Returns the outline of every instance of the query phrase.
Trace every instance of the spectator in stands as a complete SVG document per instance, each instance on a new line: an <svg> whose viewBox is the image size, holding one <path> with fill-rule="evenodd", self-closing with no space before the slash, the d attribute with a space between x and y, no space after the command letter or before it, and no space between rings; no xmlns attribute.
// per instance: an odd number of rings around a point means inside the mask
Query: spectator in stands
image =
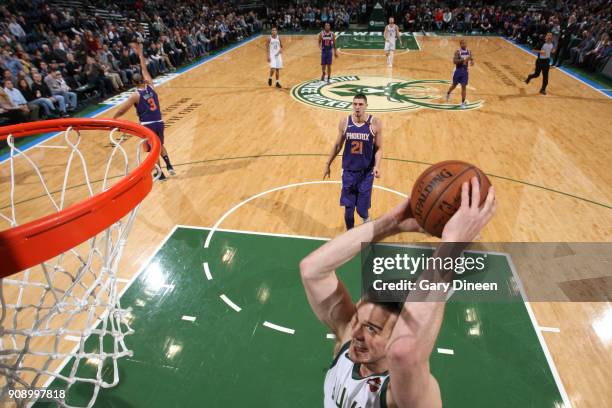
<svg viewBox="0 0 612 408"><path fill-rule="evenodd" d="M19 72L24 68L20 60L15 57L12 52L5 48L2 52L1 56L0 61L12 74L15 78Z"/></svg>
<svg viewBox="0 0 612 408"><path fill-rule="evenodd" d="M480 28L481 32L484 34L488 34L491 32L492 28L492 26L487 18L485 18L485 20L481 23Z"/></svg>
<svg viewBox="0 0 612 408"><path fill-rule="evenodd" d="M52 95L57 99L61 96L65 100L67 111L74 111L77 106L77 97L76 93L72 92L70 88L63 78L61 72L57 70L51 73L44 79L46 84L50 90Z"/></svg>
<svg viewBox="0 0 612 408"><path fill-rule="evenodd" d="M29 113L26 105L25 109L19 107L14 104L10 98L2 88L0 88L0 115L9 119L9 123L20 123L28 121Z"/></svg>
<svg viewBox="0 0 612 408"><path fill-rule="evenodd" d="M83 73L83 69L81 65L76 61L73 53L68 53L66 56L65 73L66 71L66 82L73 88L79 88L83 84L87 82L86 76Z"/></svg>
<svg viewBox="0 0 612 408"><path fill-rule="evenodd" d="M584 65L592 71L596 71L599 65L606 62L610 55L610 51L612 47L610 47L609 33L604 33L593 49L585 54L584 59Z"/></svg>
<svg viewBox="0 0 612 408"><path fill-rule="evenodd" d="M595 41L592 35L588 30L584 30L582 34L583 39L577 46L570 48L570 60L572 64L577 65L582 63L585 54L595 47Z"/></svg>
<svg viewBox="0 0 612 408"><path fill-rule="evenodd" d="M451 31L453 31L453 14L450 9L447 8L444 12L443 15L443 26L444 30Z"/></svg>
<svg viewBox="0 0 612 408"><path fill-rule="evenodd" d="M100 93L102 97L106 97L112 93L112 83L110 79L104 75L104 69L92 56L86 56L86 64L84 68L84 72L87 77L88 83L96 88Z"/></svg>
<svg viewBox="0 0 612 408"><path fill-rule="evenodd" d="M52 103L57 103L60 112L60 116L65 117L71 116L67 112L64 98L60 95L53 96L49 88L43 80L41 74L37 72L33 74L33 84L31 85L31 89L36 99L41 98L47 99Z"/></svg>
<svg viewBox="0 0 612 408"><path fill-rule="evenodd" d="M30 120L38 120L40 116L39 115L39 109L38 105L28 103L28 102L20 91L20 90L14 87L12 81L8 80L4 82L4 91L9 97L13 105L16 106L26 114Z"/></svg>
<svg viewBox="0 0 612 408"><path fill-rule="evenodd" d="M18 88L29 104L37 105L47 119L51 119L59 117L54 113L55 109L53 103L50 99L42 97L38 98L35 95L30 85L26 79L20 79L18 84Z"/></svg>

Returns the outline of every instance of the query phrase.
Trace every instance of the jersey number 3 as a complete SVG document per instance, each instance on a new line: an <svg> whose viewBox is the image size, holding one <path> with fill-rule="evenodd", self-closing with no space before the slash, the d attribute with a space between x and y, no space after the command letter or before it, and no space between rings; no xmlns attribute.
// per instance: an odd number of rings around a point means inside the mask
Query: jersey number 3
<svg viewBox="0 0 612 408"><path fill-rule="evenodd" d="M359 141L352 141L351 144L351 154L362 154L363 152L363 142Z"/></svg>
<svg viewBox="0 0 612 408"><path fill-rule="evenodd" d="M154 98L149 98L146 100L150 107L150 110L153 111L157 109L157 106L155 102Z"/></svg>

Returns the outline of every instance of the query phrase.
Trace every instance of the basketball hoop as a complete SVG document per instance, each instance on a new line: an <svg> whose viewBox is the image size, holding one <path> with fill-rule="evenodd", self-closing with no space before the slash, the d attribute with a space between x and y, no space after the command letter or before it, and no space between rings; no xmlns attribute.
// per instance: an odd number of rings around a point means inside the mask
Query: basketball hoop
<svg viewBox="0 0 612 408"><path fill-rule="evenodd" d="M152 171L156 164L161 149L159 140L152 131L138 124L121 120L99 119L59 119L0 127L0 141L6 140L10 150L8 163L0 166L0 230L4 220L8 228L0 232L0 402L10 402L20 406L34 402L40 391L15 396L15 390L29 392L48 385L65 390L61 397L53 396L61 406L93 406L100 388L114 387L119 381L117 359L132 355L123 338L132 333L127 316L131 313L121 308L118 295L117 268L123 248L141 202L152 188ZM49 132L61 132L61 145L42 145L23 152L14 142L17 138ZM69 390L79 384L87 384L90 395L71 400ZM151 152L141 161L141 154L144 143L151 147ZM101 372L112 361L112 378ZM108 132L105 138L110 144L102 144L99 135L101 131ZM99 342L86 341L90 336L99 338ZM129 149L134 151L134 160L130 161Z"/></svg>

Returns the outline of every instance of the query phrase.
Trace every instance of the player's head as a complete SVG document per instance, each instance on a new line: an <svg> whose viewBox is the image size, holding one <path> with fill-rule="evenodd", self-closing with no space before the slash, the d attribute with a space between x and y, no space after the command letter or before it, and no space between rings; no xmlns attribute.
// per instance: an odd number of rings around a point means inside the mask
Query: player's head
<svg viewBox="0 0 612 408"><path fill-rule="evenodd" d="M135 73L132 78L133 83L138 86L142 85L144 82L143 76L141 74L137 73Z"/></svg>
<svg viewBox="0 0 612 408"><path fill-rule="evenodd" d="M395 17L389 17L389 21L388 19L389 24L391 24L391 25L395 23L394 18Z"/></svg>
<svg viewBox="0 0 612 408"><path fill-rule="evenodd" d="M271 32L272 35L275 36L277 35L278 31L277 27L272 27Z"/></svg>
<svg viewBox="0 0 612 408"><path fill-rule="evenodd" d="M460 47L465 50L467 46L466 41L462 39L461 41L460 39Z"/></svg>
<svg viewBox="0 0 612 408"><path fill-rule="evenodd" d="M324 26L324 30L326 31L330 31L331 29L331 24L329 22L325 22Z"/></svg>
<svg viewBox="0 0 612 408"><path fill-rule="evenodd" d="M356 95L355 95L353 99L352 105L353 109L353 113L359 116L363 114L367 108L367 98L365 94L360 93Z"/></svg>
<svg viewBox="0 0 612 408"><path fill-rule="evenodd" d="M552 42L553 36L551 32L548 32L545 37L545 41L549 43Z"/></svg>
<svg viewBox="0 0 612 408"><path fill-rule="evenodd" d="M349 349L349 355L352 360L357 363L374 363L385 359L387 345L393 329L405 302L381 302L377 300L373 292L366 292L361 299L356 305L356 312L351 321L351 345Z"/></svg>

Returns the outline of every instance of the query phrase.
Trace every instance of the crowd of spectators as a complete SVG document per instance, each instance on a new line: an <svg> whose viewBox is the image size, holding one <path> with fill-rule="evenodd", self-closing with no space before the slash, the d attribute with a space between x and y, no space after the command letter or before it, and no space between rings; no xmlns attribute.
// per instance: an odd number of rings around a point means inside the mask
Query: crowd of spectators
<svg viewBox="0 0 612 408"><path fill-rule="evenodd" d="M366 23L377 0L294 1L268 10L262 22L254 11L240 12L231 2L186 0L127 0L111 2L104 0L85 0L124 18L106 19L98 15L90 15L83 9L55 7L46 0L5 0L0 7L0 70L2 82L0 89L0 120L15 122L68 116L86 100L97 97L107 97L131 87L133 74L140 71L138 58L129 43L143 42L149 72L156 77L261 30L263 26L275 26L285 30L317 30L326 22L330 22L334 30L347 30L351 23ZM612 54L610 39L612 4L607 0L552 0L538 10L491 1L475 0L442 1L438 0L381 0L386 17L394 16L398 24L406 31L441 31L466 34L487 33L504 35L522 44L533 45L539 42L547 32L552 32L556 50L552 59L557 66L567 63L597 71L602 69Z"/></svg>
<svg viewBox="0 0 612 408"><path fill-rule="evenodd" d="M408 32L447 32L461 34L495 34L509 37L522 44L533 45L539 43L547 32L553 32L553 40L557 51L554 56L554 61L557 66L566 62L596 71L601 70L612 53L610 40L612 5L608 0L563 0L549 1L537 10L532 10L533 5L522 3L513 7L510 2L473 0L453 1L425 0L381 1L384 6L385 18L393 16L397 24ZM268 10L268 20L281 29L298 30L319 29L326 22L330 22L335 31L348 29L350 23L365 23L377 0L337 0L319 7L314 3L298 1L277 10Z"/></svg>
<svg viewBox="0 0 612 408"><path fill-rule="evenodd" d="M100 4L109 10L123 16L119 19L105 19L98 15L89 15L80 9L57 8L45 0L9 0L0 5L0 72L3 76L0 91L0 118L2 122L14 123L49 118L68 117L87 100L107 97L132 87L132 76L140 71L138 56L130 45L135 42L143 43L148 70L154 78L261 30L262 24L254 12L239 13L229 2L204 3L187 0L169 2L162 0L138 0L123 12L117 5L109 9L108 4Z"/></svg>

